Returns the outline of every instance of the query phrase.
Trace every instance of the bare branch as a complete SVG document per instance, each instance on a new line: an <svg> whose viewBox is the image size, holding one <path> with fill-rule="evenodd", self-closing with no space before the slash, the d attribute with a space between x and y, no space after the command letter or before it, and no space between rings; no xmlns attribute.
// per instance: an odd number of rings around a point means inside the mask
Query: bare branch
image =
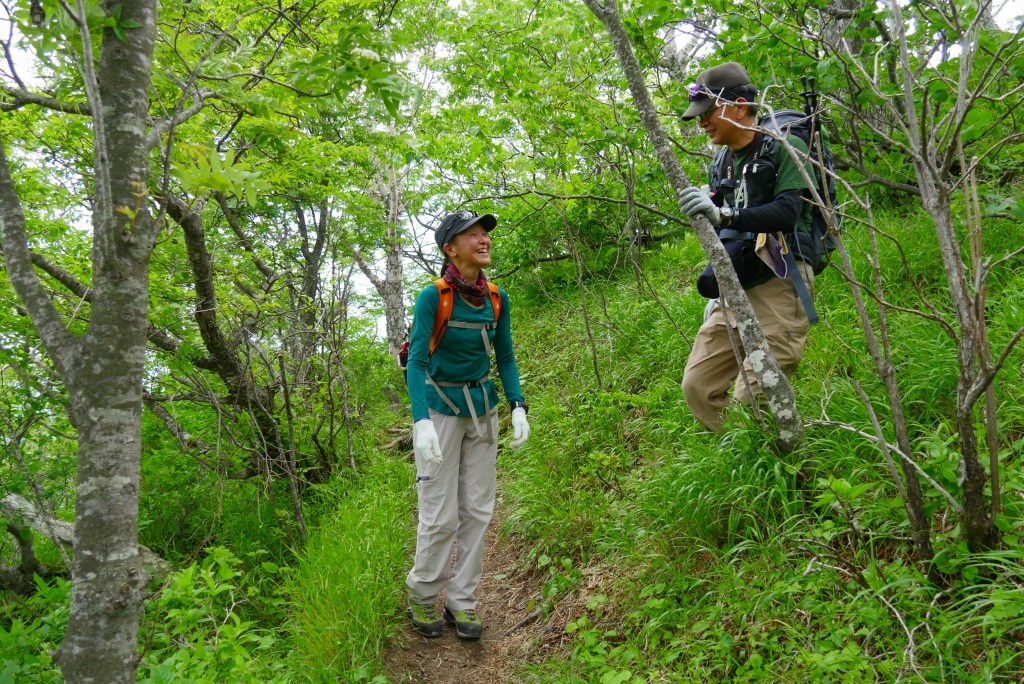
<svg viewBox="0 0 1024 684"><path fill-rule="evenodd" d="M232 231L239 240L242 246L250 255L254 264L266 279L268 284L273 283L278 277L274 270L262 261L248 236L242 228L234 211L228 204L226 198L222 192L216 192L215 197Z"/></svg>
<svg viewBox="0 0 1024 684"><path fill-rule="evenodd" d="M915 460L906 454L895 445L887 442L886 447L892 452L896 454L906 463L913 467L923 479L942 495L957 513L962 513L962 506L953 498L951 494L940 485L919 466ZM830 420L809 420L807 426L819 426L836 427L856 434L877 444L881 447L881 442L880 438L856 428L846 423Z"/></svg>
<svg viewBox="0 0 1024 684"><path fill-rule="evenodd" d="M920 189L915 185L904 183L873 173L861 164L856 163L849 159L838 155L833 158L837 169L842 170L852 170L863 176L866 180L850 185L851 188L861 187L872 184L879 185L887 188L904 192L911 195L920 195Z"/></svg>
<svg viewBox="0 0 1024 684"><path fill-rule="evenodd" d="M29 501L20 495L11 493L0 499L0 510L6 518L23 521L25 525L52 541L55 545L73 552L74 531L73 524L50 514L40 511ZM171 564L146 547L139 544L139 556L144 565L151 566L157 575L168 575L173 569Z"/></svg>
<svg viewBox="0 0 1024 684"><path fill-rule="evenodd" d="M89 103L69 103L50 97L31 92L24 88L13 88L2 84L0 88L14 99L13 108L29 104L39 106L51 110L71 114L87 116L92 116L93 110Z"/></svg>
<svg viewBox="0 0 1024 684"><path fill-rule="evenodd" d="M1024 334L1024 328L1020 328L1013 336L1004 348L1001 354L992 367L984 372L979 373L963 400L965 406L973 406L980 398L988 386L1004 365L1008 356Z"/></svg>
<svg viewBox="0 0 1024 684"><path fill-rule="evenodd" d="M875 430L876 441L879 446L899 494L906 506L908 502L907 493L902 480L891 457L880 422L872 404L866 393L859 383L852 376L849 380L856 390L867 412Z"/></svg>
<svg viewBox="0 0 1024 684"><path fill-rule="evenodd" d="M197 114L205 108L208 100L221 98L215 91L196 91L196 101L188 108L182 109L163 119L154 123L147 137L146 144L150 147L155 147L163 136L167 134L174 128Z"/></svg>

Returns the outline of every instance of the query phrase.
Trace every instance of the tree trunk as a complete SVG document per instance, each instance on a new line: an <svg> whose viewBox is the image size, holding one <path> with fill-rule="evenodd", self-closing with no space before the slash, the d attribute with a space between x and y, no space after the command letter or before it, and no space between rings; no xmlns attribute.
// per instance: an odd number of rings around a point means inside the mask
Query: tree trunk
<svg viewBox="0 0 1024 684"><path fill-rule="evenodd" d="M804 442L803 424L796 408L792 386L772 355L748 298L738 281L730 260L712 225L702 216L692 220L696 234L715 271L723 297L729 302L736 320L740 337L777 426L780 449L790 454ZM677 195L690 184L663 128L618 12L617 0L606 0L603 5L594 0L582 1L608 29L611 39L648 137L652 144L666 176Z"/></svg>
<svg viewBox="0 0 1024 684"><path fill-rule="evenodd" d="M13 592L22 595L29 595L35 591L34 575L44 576L44 569L35 556L33 538L31 530L8 521L6 525L6 530L15 540L18 547L20 560L17 566L0 566L0 590Z"/></svg>
<svg viewBox="0 0 1024 684"><path fill-rule="evenodd" d="M380 162L384 169L379 169L369 193L382 204L385 214L384 273L380 276L365 259L359 250L354 249L354 257L359 268L375 287L384 304L386 329L389 353L393 357L397 357L406 333L406 314L404 296L404 279L402 253L403 237L400 225L401 213L401 186L394 164Z"/></svg>
<svg viewBox="0 0 1024 684"><path fill-rule="evenodd" d="M116 314L107 318L94 309L90 328L96 330L95 343L84 345L82 372L69 384L79 448L77 480L71 609L67 634L57 659L67 681L133 681L137 655L135 651L143 588L149 577L139 560L137 539L139 468L141 445L141 382L145 352L146 276L141 279L129 278L135 287L118 287L119 292L97 292L97 298L110 304L106 313ZM118 299L122 306L114 308Z"/></svg>
<svg viewBox="0 0 1024 684"><path fill-rule="evenodd" d="M994 548L999 544L999 534L985 498L985 491L989 478L981 461L976 430L975 410L976 398L984 394L974 391L980 375L976 330L980 324L974 312L973 301L965 273L966 269L961 254L961 247L953 223L948 189L939 181L921 184L923 204L934 223L946 276L958 322L959 334L956 339L959 370L957 384L957 425L960 442L959 477L963 495L962 533L970 551L977 552ZM919 178L923 177L922 169L918 169Z"/></svg>
<svg viewBox="0 0 1024 684"><path fill-rule="evenodd" d="M314 225L314 234L311 240L305 217L305 209L297 203L295 208L301 239L301 253L303 257L300 311L300 322L304 340L304 348L300 356L304 358L312 349L318 337L314 329L319 316L318 301L321 283L320 270L323 264L329 223L329 204L324 200L317 208Z"/></svg>
<svg viewBox="0 0 1024 684"><path fill-rule="evenodd" d="M70 399L69 418L78 431L78 458L71 603L66 637L55 657L67 682L134 683L138 659L137 642L144 587L149 576L140 559L137 538L142 390L147 325L149 261L159 230L146 208L149 169L147 131L151 62L156 30L155 0L123 0L115 6L104 2L104 11L119 23L118 36L112 28L105 28L97 73L92 60L92 39L84 17L77 18L83 44L83 80L94 117L94 189L92 266L94 294L87 334L79 338L71 336L33 270L21 204L0 144L0 223L9 277L67 388Z"/></svg>
<svg viewBox="0 0 1024 684"><path fill-rule="evenodd" d="M399 353L406 333L406 313L404 297L404 281L402 257L402 235L398 224L399 218L397 214L393 217L389 217L387 232L387 243L385 255L385 273L380 294L384 303L389 352L394 358Z"/></svg>

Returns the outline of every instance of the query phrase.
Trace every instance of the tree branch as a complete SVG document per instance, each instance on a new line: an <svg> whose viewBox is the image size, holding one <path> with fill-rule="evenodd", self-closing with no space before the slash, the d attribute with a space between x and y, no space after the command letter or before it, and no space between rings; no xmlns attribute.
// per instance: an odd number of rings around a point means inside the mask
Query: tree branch
<svg viewBox="0 0 1024 684"><path fill-rule="evenodd" d="M3 149L3 140L0 138L0 228L8 278L28 312L44 346L55 362L62 376L69 377L77 366L78 341L69 332L49 296L43 287L33 268L33 260L28 244L23 210L11 176L8 162Z"/></svg>
<svg viewBox="0 0 1024 684"><path fill-rule="evenodd" d="M254 264L267 280L268 285L273 283L277 276L273 269L266 265L261 259L252 244L247 235L243 230L233 210L229 207L226 197L220 192L216 192L215 197L232 231L239 240L243 248L250 254Z"/></svg>
<svg viewBox="0 0 1024 684"><path fill-rule="evenodd" d="M73 524L50 514L40 511L29 501L20 495L11 493L0 499L0 512L3 516L13 520L21 520L28 527L60 546L73 552L74 533ZM151 567L156 575L167 575L174 569L171 564L146 547L139 544L139 555L143 564Z"/></svg>
<svg viewBox="0 0 1024 684"><path fill-rule="evenodd" d="M17 108L29 104L64 113L87 116L91 117L93 111L89 103L67 103L55 98L33 93L23 88L14 88L3 84L0 88L14 99L13 108Z"/></svg>
<svg viewBox="0 0 1024 684"><path fill-rule="evenodd" d="M895 445L886 443L886 447L892 452L900 456L902 460L911 466L937 491L942 495L957 513L962 513L962 506L953 498L951 494L926 473L914 460ZM858 429L849 424L830 420L809 420L807 426L821 426L836 427L853 433L878 444L881 449L881 438Z"/></svg>

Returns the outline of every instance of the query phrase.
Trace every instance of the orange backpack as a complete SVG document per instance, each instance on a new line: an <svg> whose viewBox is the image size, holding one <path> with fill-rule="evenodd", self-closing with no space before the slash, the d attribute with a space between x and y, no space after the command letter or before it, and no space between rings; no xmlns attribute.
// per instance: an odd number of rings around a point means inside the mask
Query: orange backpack
<svg viewBox="0 0 1024 684"><path fill-rule="evenodd" d="M439 302L431 337L428 354L433 354L448 327L448 323L451 317L454 299L453 287L441 278L434 281L439 293ZM488 288L492 304L494 323L497 323L501 308L501 301L498 286L491 281L487 281Z"/></svg>

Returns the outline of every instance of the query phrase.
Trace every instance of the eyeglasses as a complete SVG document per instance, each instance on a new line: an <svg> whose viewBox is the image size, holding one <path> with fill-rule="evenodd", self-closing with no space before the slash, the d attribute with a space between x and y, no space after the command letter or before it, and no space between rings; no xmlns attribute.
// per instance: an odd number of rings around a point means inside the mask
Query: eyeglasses
<svg viewBox="0 0 1024 684"><path fill-rule="evenodd" d="M704 122L710 119L714 112L720 108L716 101L715 105L710 108L697 116L698 122Z"/></svg>

